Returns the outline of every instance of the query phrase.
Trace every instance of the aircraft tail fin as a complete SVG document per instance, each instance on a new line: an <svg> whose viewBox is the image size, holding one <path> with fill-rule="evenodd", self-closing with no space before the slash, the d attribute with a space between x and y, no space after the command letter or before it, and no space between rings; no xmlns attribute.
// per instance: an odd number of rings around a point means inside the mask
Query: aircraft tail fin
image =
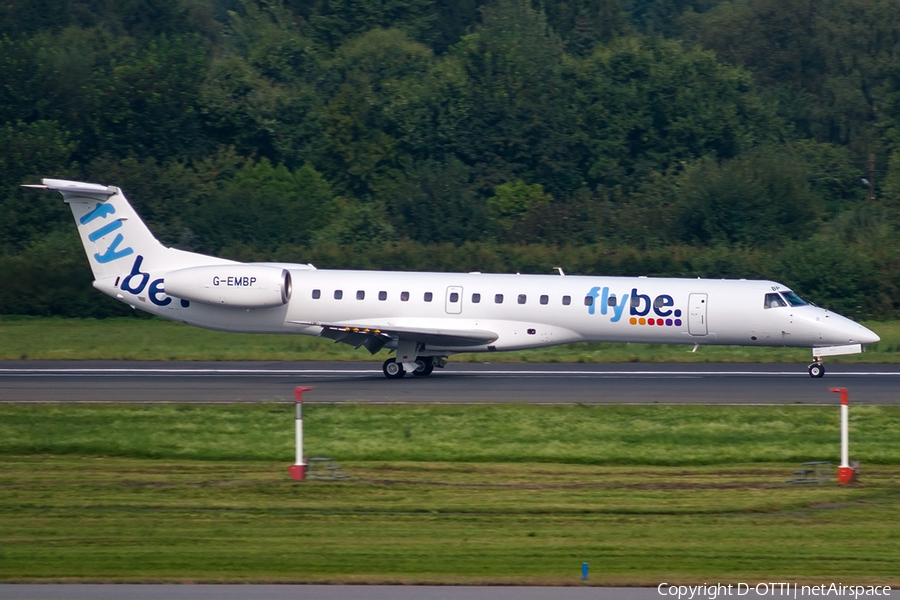
<svg viewBox="0 0 900 600"><path fill-rule="evenodd" d="M60 193L71 209L95 279L101 280L131 271L137 257L141 257L143 271L165 270L202 263L231 262L168 248L160 243L141 219L118 187L99 184L44 178L41 185L28 185L23 187L56 191Z"/></svg>

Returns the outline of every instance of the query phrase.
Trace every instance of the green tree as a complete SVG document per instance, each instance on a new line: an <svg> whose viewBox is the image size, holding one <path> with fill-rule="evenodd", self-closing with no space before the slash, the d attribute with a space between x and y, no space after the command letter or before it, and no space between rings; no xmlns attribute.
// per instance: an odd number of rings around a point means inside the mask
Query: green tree
<svg viewBox="0 0 900 600"><path fill-rule="evenodd" d="M443 79L433 87L441 92L431 100L432 109L426 113L431 121L435 139L425 145L454 155L473 170L478 190L486 196L499 184L518 179L539 182L553 195L568 194L583 184L571 141L577 122L572 112L571 89L562 72L563 48L561 42L548 26L544 14L533 9L527 0L500 0L483 8L483 23L476 31L461 40L434 73Z"/></svg>
<svg viewBox="0 0 900 600"><path fill-rule="evenodd" d="M704 245L722 244L747 246L778 246L787 240L804 239L817 230L819 209L809 184L804 164L788 154L764 148L722 163L706 158L686 169L679 179L676 213L678 235L682 242Z"/></svg>
<svg viewBox="0 0 900 600"><path fill-rule="evenodd" d="M336 210L330 185L313 167L306 165L292 172L283 165L273 165L267 158L257 161L249 160L235 173L233 178L222 184L201 201L193 221L193 227L203 247L212 252L237 247L247 247L263 253L269 253L282 244L308 244L317 231L327 226Z"/></svg>
<svg viewBox="0 0 900 600"><path fill-rule="evenodd" d="M619 0L572 0L567 2L560 1L543 4L549 24L563 41L568 52L580 56L588 55L598 43L608 43L613 38L628 32L627 14L623 11Z"/></svg>
<svg viewBox="0 0 900 600"><path fill-rule="evenodd" d="M470 181L471 173L459 160L451 158L445 163L431 160L420 162L407 172L407 177L390 199L388 207L395 229L400 233L412 239L423 242L449 242L461 244L468 240L478 239L483 235L485 227L485 207Z"/></svg>
<svg viewBox="0 0 900 600"><path fill-rule="evenodd" d="M141 157L152 157L163 160L173 157L201 156L213 148L203 128L198 103L200 90L207 64L207 56L200 39L195 35L170 37L162 36L150 41L146 46L119 57L97 70L89 84L97 92L91 98L82 131L83 141L80 150L88 157L106 152L121 156L131 152ZM73 113L69 118L79 118Z"/></svg>
<svg viewBox="0 0 900 600"><path fill-rule="evenodd" d="M348 43L337 51L334 60L327 66L335 75L334 91L320 113L328 143L322 148L322 155L315 158L314 163L339 186L343 193L361 199L387 199L402 179L404 167L412 162L399 146L402 133L391 111L392 104L407 102L408 85L404 81L420 77L427 73L433 60L432 53L426 47L407 39L400 31L376 29Z"/></svg>
<svg viewBox="0 0 900 600"><path fill-rule="evenodd" d="M633 190L655 173L661 173L676 165L706 155L724 159L736 156L743 150L763 141L777 137L779 124L756 94L750 74L744 70L720 64L711 52L684 48L680 43L645 39L623 38L597 50L590 57L572 64L572 73L578 84L578 104L581 125L578 137L588 182L592 185L617 186Z"/></svg>
<svg viewBox="0 0 900 600"><path fill-rule="evenodd" d="M70 140L69 134L52 121L38 121L28 124L20 122L0 125L0 181L0 249L10 252L22 247L35 237L56 229L72 219L67 206L58 199L20 188L21 184L38 184L43 177L64 177L74 171L71 159L76 144Z"/></svg>
<svg viewBox="0 0 900 600"><path fill-rule="evenodd" d="M539 233L540 222L551 202L552 198L544 192L543 186L536 184L529 185L520 180L495 186L494 195L487 200L488 221L500 242L531 242L540 240Z"/></svg>
<svg viewBox="0 0 900 600"><path fill-rule="evenodd" d="M722 59L749 69L760 83L768 89L781 114L791 122L799 134L825 142L848 146L858 156L880 151L876 124L883 109L882 90L900 48L900 38L895 34L900 26L900 0L733 0L724 2L702 15L688 15L685 22L691 38L714 50Z"/></svg>
<svg viewBox="0 0 900 600"><path fill-rule="evenodd" d="M309 15L309 21L316 39L331 49L337 49L351 39L376 29L394 29L402 31L408 38L419 42L428 43L434 37L433 28L437 15L433 8L433 3L428 0L318 0Z"/></svg>

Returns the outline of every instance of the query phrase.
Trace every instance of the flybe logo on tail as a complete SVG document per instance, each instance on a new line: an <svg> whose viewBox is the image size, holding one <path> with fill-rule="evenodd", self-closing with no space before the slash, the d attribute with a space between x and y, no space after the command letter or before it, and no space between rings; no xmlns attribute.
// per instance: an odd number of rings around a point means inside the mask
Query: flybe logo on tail
<svg viewBox="0 0 900 600"><path fill-rule="evenodd" d="M141 294L146 288L149 301L157 306L162 307L168 306L172 302L172 298L166 295L163 278L158 278L150 282L150 273L142 271L143 255L138 255L133 264L130 273L119 281L119 279L116 280L116 284L121 290L137 296ZM182 307L186 308L190 306L190 301L181 298L180 303Z"/></svg>
<svg viewBox="0 0 900 600"><path fill-rule="evenodd" d="M94 209L79 219L80 225L87 225L99 218L104 220L97 229L88 234L88 239L95 243L111 234L122 227L123 219L117 219L105 223L106 218L116 212L114 206L104 203L99 203ZM119 248L124 241L124 236L119 232L112 239L103 253L94 253L93 258L100 263L107 263L132 254L134 250L129 246Z"/></svg>
<svg viewBox="0 0 900 600"><path fill-rule="evenodd" d="M610 322L619 322L624 315L626 306L629 307L629 323L633 325L682 326L682 310L674 307L675 303L673 297L667 294L660 294L651 301L650 295L640 294L636 287L629 292L618 296L607 287L592 287L586 297L589 315L595 315L598 311L602 315L610 315Z"/></svg>

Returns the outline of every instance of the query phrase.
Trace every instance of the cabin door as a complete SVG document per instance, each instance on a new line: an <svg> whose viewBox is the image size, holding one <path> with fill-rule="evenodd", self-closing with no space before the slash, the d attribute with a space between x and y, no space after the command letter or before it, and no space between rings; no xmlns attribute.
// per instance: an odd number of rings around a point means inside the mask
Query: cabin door
<svg viewBox="0 0 900 600"><path fill-rule="evenodd" d="M688 326L690 335L699 336L704 336L708 334L707 323L707 306L708 294L694 293L689 295L689 303Z"/></svg>
<svg viewBox="0 0 900 600"><path fill-rule="evenodd" d="M458 286L448 286L446 293L445 309L448 314L461 314L462 302L463 288Z"/></svg>

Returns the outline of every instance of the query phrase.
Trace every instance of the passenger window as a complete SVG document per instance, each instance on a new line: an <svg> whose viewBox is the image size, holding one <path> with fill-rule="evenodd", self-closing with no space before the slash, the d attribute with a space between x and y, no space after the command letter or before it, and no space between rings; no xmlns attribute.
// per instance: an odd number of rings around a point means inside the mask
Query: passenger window
<svg viewBox="0 0 900 600"><path fill-rule="evenodd" d="M365 298L365 291L359 290L356 294L356 299L359 300L364 300Z"/></svg>
<svg viewBox="0 0 900 600"><path fill-rule="evenodd" d="M592 296L585 296L584 301L584 305L587 306L593 306L594 301L594 297Z"/></svg>
<svg viewBox="0 0 900 600"><path fill-rule="evenodd" d="M473 293L472 296L472 303L476 303L474 304L480 303L481 296L480 293Z"/></svg>
<svg viewBox="0 0 900 600"><path fill-rule="evenodd" d="M608 299L606 304L610 307L615 307L617 302L616 297L615 295L611 295Z"/></svg>
<svg viewBox="0 0 900 600"><path fill-rule="evenodd" d="M450 295L450 301L451 303L455 303L459 302L459 294L453 291Z"/></svg>
<svg viewBox="0 0 900 600"><path fill-rule="evenodd" d="M540 298L540 304L543 305L547 305L549 302L549 296L547 295L541 295Z"/></svg>
<svg viewBox="0 0 900 600"><path fill-rule="evenodd" d="M517 303L521 305L522 305L526 304L527 298L528 297L524 294L519 294L517 299Z"/></svg>
<svg viewBox="0 0 900 600"><path fill-rule="evenodd" d="M321 290L317 289L313 289L315 290L312 290L312 298L315 299L320 299L321 295Z"/></svg>
<svg viewBox="0 0 900 600"><path fill-rule="evenodd" d="M400 297L401 301L405 302L409 300L410 294L410 293L406 291L402 291Z"/></svg>
<svg viewBox="0 0 900 600"><path fill-rule="evenodd" d="M786 304L779 294L775 293L770 293L765 295L765 309L774 308L785 307Z"/></svg>
<svg viewBox="0 0 900 600"><path fill-rule="evenodd" d="M380 291L378 297L379 301L385 301L387 298L387 292L385 291Z"/></svg>
<svg viewBox="0 0 900 600"><path fill-rule="evenodd" d="M427 302L432 302L433 298L433 296L432 292L426 292L424 295L424 301Z"/></svg>
<svg viewBox="0 0 900 600"><path fill-rule="evenodd" d="M338 300L342 299L343 292L341 291L343 290L335 290L334 295L334 299Z"/></svg>
<svg viewBox="0 0 900 600"><path fill-rule="evenodd" d="M498 304L502 304L504 299L503 294L496 294L495 297L495 303Z"/></svg>
<svg viewBox="0 0 900 600"><path fill-rule="evenodd" d="M562 298L562 304L566 306L570 305L571 303L571 297L565 294Z"/></svg>

